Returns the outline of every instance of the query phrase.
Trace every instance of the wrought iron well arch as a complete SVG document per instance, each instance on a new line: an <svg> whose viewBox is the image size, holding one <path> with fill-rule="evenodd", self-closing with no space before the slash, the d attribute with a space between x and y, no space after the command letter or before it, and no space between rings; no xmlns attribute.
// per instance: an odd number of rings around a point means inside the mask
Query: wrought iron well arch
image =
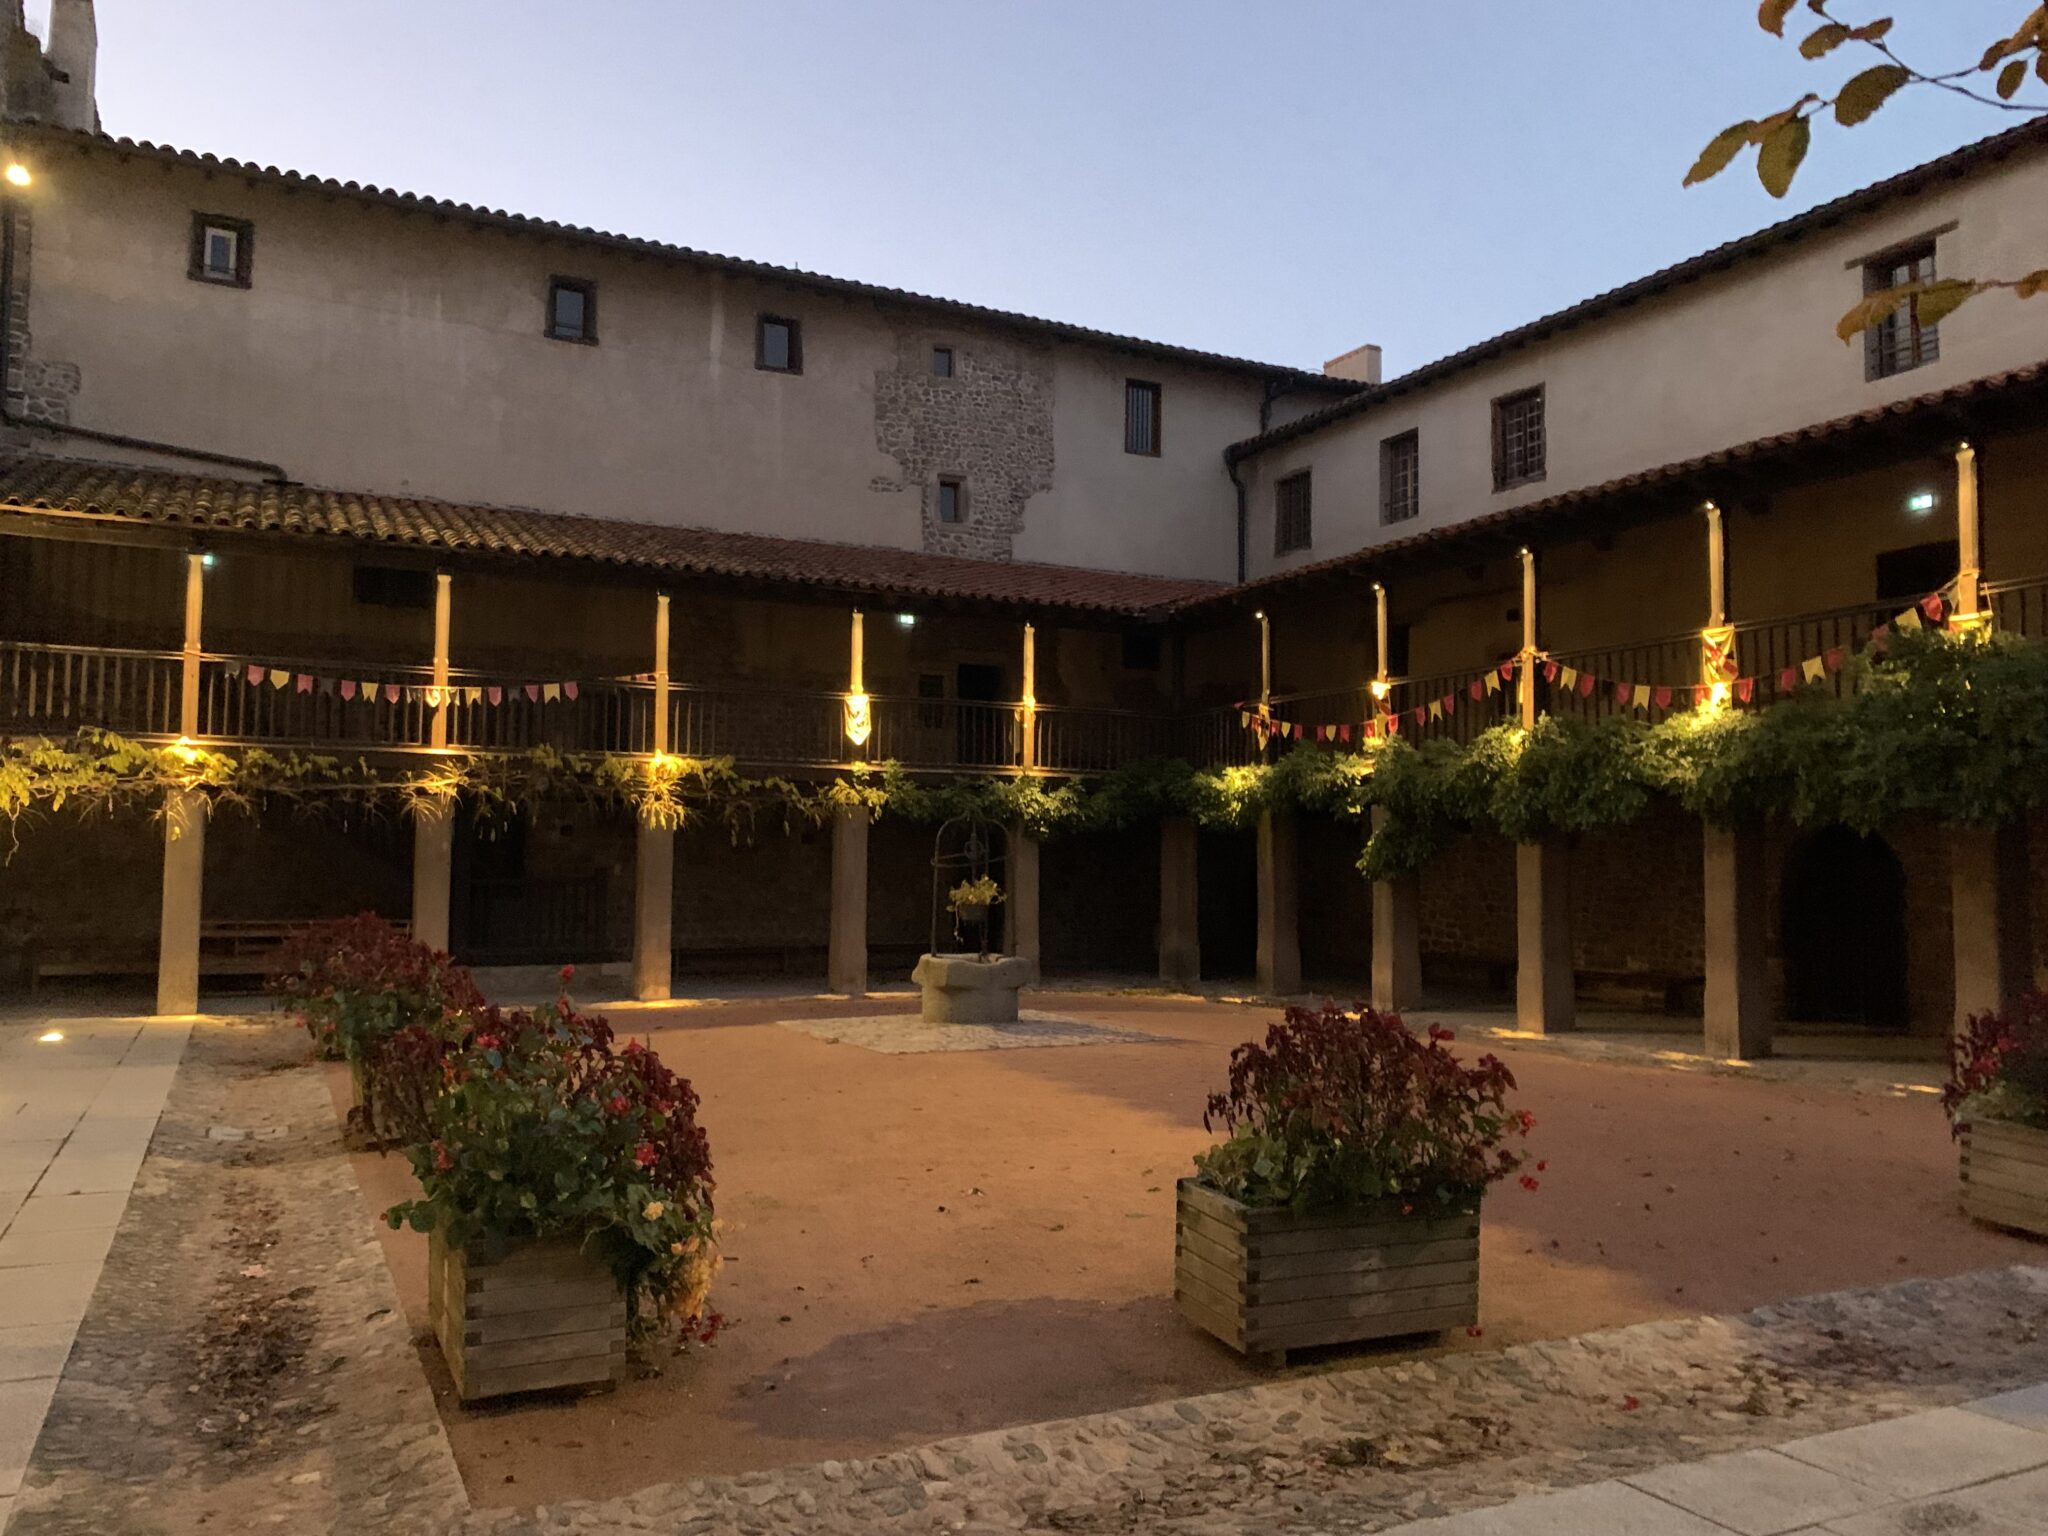
<svg viewBox="0 0 2048 1536"><path fill-rule="evenodd" d="M935 838L932 861L931 953L960 953L965 941L963 927L972 927L978 952L985 957L990 953L989 936L996 918L993 905L955 917L950 905L950 892L962 883L984 878L992 879L1007 896L1008 832L1002 825L975 814L952 817L941 825ZM956 947L950 950L941 948L941 936L949 931Z"/></svg>

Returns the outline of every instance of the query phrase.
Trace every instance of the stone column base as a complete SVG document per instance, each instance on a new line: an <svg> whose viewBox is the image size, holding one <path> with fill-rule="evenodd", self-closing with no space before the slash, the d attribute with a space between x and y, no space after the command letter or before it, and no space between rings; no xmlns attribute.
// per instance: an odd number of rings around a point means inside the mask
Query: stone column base
<svg viewBox="0 0 2048 1536"><path fill-rule="evenodd" d="M1543 1034L1566 1032L1575 1028L1575 987L1569 914L1569 851L1563 837L1551 837L1537 844L1517 844L1517 1026L1524 1031Z"/></svg>

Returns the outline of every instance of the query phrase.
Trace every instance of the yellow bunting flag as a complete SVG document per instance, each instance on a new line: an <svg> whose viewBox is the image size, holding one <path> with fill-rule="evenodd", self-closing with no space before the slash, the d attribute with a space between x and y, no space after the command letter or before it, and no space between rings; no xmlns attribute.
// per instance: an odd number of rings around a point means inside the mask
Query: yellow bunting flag
<svg viewBox="0 0 2048 1536"><path fill-rule="evenodd" d="M291 674L286 670L272 669L268 675L272 688L280 690L287 686L291 679Z"/></svg>
<svg viewBox="0 0 2048 1536"><path fill-rule="evenodd" d="M1805 682L1821 682L1825 676L1825 662L1823 657L1811 657L1801 662L1801 673Z"/></svg>
<svg viewBox="0 0 2048 1536"><path fill-rule="evenodd" d="M547 683L542 686L542 694L543 700L548 702L557 701L561 698L561 686L556 683Z"/></svg>
<svg viewBox="0 0 2048 1536"><path fill-rule="evenodd" d="M1563 689L1568 691L1574 689L1577 685L1579 673L1576 669L1566 666L1561 666L1558 675L1558 682Z"/></svg>
<svg viewBox="0 0 2048 1536"><path fill-rule="evenodd" d="M1431 700L1428 706L1428 719L1432 721L1440 721L1443 717L1442 700Z"/></svg>
<svg viewBox="0 0 2048 1536"><path fill-rule="evenodd" d="M1496 694L1500 692L1501 686L1501 678L1497 669L1487 671L1484 679L1486 692L1490 694Z"/></svg>
<svg viewBox="0 0 2048 1536"><path fill-rule="evenodd" d="M1893 621L1894 627L1902 631L1917 632L1923 628L1920 612L1915 606L1896 615Z"/></svg>
<svg viewBox="0 0 2048 1536"><path fill-rule="evenodd" d="M469 704L474 705L481 702L484 690L480 687L468 687L463 690L464 701Z"/></svg>

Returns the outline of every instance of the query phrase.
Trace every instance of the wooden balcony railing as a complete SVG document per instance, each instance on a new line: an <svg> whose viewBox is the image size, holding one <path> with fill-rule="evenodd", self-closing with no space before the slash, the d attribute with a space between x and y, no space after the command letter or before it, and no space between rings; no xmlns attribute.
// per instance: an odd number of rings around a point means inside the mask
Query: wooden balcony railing
<svg viewBox="0 0 2048 1536"><path fill-rule="evenodd" d="M91 725L134 736L176 735L179 720L182 661L181 653L0 642L0 733L57 735Z"/></svg>

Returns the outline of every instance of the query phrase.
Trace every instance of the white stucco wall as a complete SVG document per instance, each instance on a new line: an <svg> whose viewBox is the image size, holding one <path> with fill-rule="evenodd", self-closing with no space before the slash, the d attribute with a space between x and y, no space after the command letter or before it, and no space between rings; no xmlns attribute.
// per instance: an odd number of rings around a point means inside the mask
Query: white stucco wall
<svg viewBox="0 0 2048 1536"><path fill-rule="evenodd" d="M453 220L104 153L47 152L32 190L32 359L79 368L72 423L281 463L292 477L316 485L906 548L928 542L920 515L926 491L877 440L877 376L937 341L1051 370L1052 488L1031 496L1009 552L1013 558L1220 580L1235 574L1235 499L1221 451L1259 429L1262 379L896 306L574 244L476 229ZM252 287L217 287L187 278L188 240L195 210L254 221ZM558 342L541 334L549 275L595 280L599 345ZM1123 382L1132 376L1163 384L1164 453L1157 460L1123 453ZM762 311L802 320L803 374L790 376L755 369L755 317Z"/></svg>
<svg viewBox="0 0 2048 1536"><path fill-rule="evenodd" d="M1900 401L2048 358L2048 300L2019 301L2004 293L1982 296L1940 324L1940 360L1887 378L1867 382L1862 340L1846 346L1834 336L1835 321L1863 295L1861 259L1954 223L1937 241L1940 275L2017 276L2040 266L2048 245L2048 155L2037 154L1889 205L1882 210L1419 389L1267 450L1240 469L1250 488L1250 555L1253 575L1316 561ZM1547 471L1544 480L1496 494L1492 484L1492 401L1539 383L1546 391ZM1388 527L1381 526L1380 444L1410 429L1420 434L1420 516ZM1313 471L1314 547L1280 557L1274 550L1275 482L1304 467Z"/></svg>

